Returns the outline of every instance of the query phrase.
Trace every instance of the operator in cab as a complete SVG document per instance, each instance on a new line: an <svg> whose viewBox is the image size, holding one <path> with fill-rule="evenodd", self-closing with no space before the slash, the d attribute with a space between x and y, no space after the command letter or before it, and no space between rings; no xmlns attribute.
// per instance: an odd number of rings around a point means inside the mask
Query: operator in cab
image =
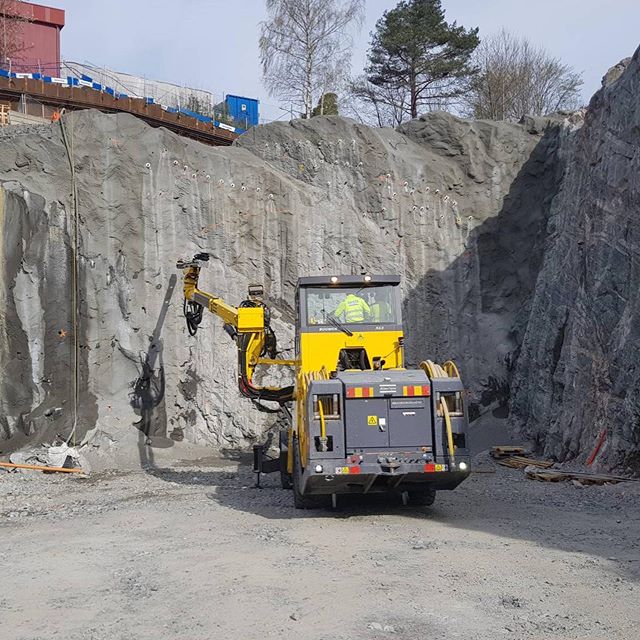
<svg viewBox="0 0 640 640"><path fill-rule="evenodd" d="M372 321L375 322L388 322L392 321L393 315L392 307L388 301L388 296L383 291L377 291L374 289L371 294L373 301L370 306Z"/></svg>
<svg viewBox="0 0 640 640"><path fill-rule="evenodd" d="M348 293L343 300L338 306L334 312L334 317L339 318L343 315L346 323L355 323L362 322L371 317L371 309L365 300L356 294L352 293Z"/></svg>

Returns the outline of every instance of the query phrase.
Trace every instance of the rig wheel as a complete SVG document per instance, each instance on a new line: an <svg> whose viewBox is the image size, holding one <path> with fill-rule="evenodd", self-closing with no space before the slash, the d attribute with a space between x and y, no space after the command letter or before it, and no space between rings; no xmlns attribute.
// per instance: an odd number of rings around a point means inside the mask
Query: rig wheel
<svg viewBox="0 0 640 640"><path fill-rule="evenodd" d="M302 494L300 490L300 483L302 472L302 470L299 453L299 447L297 438L294 438L293 443L294 453L293 451L294 458L293 485L293 491L294 505L296 509L317 509L325 506L324 502L320 496L310 496Z"/></svg>
<svg viewBox="0 0 640 640"><path fill-rule="evenodd" d="M280 453L279 457L280 473L280 478L282 489L289 490L293 488L292 477L288 472L287 468L288 464L288 433L284 430L280 432Z"/></svg>
<svg viewBox="0 0 640 640"><path fill-rule="evenodd" d="M409 499L411 504L418 506L433 506L436 496L436 490L432 488L428 488L430 489L419 491L413 491L409 492Z"/></svg>

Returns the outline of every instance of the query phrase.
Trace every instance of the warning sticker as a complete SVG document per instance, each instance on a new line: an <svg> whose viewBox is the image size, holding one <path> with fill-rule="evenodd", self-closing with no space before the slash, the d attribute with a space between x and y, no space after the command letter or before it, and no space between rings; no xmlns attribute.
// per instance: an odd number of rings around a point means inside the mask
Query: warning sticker
<svg viewBox="0 0 640 640"><path fill-rule="evenodd" d="M367 419L367 422L368 426L378 426L378 416L374 415L369 415Z"/></svg>

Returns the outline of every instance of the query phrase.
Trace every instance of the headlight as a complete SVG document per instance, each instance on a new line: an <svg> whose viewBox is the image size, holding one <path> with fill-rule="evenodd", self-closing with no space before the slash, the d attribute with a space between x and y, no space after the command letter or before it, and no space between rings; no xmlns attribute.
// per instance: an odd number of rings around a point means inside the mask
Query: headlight
<svg viewBox="0 0 640 640"><path fill-rule="evenodd" d="M463 462L460 462L458 465L459 470L463 471L467 470L468 466L467 463Z"/></svg>
<svg viewBox="0 0 640 640"><path fill-rule="evenodd" d="M315 466L315 472L318 473L322 473L323 471L323 466L318 464L318 465Z"/></svg>

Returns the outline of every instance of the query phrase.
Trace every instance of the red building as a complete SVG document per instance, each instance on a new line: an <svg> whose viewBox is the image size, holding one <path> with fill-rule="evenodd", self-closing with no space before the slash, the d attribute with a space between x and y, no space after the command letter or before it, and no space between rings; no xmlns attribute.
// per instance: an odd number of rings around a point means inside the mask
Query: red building
<svg viewBox="0 0 640 640"><path fill-rule="evenodd" d="M65 14L64 10L26 2L9 2L5 0L0 3L0 19L3 23L3 32L9 31L12 35L4 37L4 42L0 41L0 50L4 59L0 62L4 68L10 67L13 72L38 72L53 76L60 75L60 33L65 23ZM0 33L0 39L4 35Z"/></svg>

